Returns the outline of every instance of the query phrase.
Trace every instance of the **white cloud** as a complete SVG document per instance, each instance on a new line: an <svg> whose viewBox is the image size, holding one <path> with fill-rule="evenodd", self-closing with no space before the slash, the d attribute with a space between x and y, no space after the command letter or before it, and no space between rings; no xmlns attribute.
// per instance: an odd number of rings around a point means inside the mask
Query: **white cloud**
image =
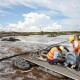
<svg viewBox="0 0 80 80"><path fill-rule="evenodd" d="M45 7L52 10L59 10L62 11L64 14L65 12L69 13L70 12L72 13L73 11L77 10L80 11L80 0L0 0L0 7L6 7L9 8L12 7L12 5L23 5L28 7L33 8L35 9L38 8L40 5L41 7ZM68 10L69 12L67 12Z"/></svg>
<svg viewBox="0 0 80 80"><path fill-rule="evenodd" d="M69 17L76 18L80 18L80 13L79 15L80 11L80 0L69 0L71 1L66 0L62 2L60 7L62 8L60 9L64 15L71 16Z"/></svg>
<svg viewBox="0 0 80 80"><path fill-rule="evenodd" d="M2 29L4 29L2 25L0 23L0 31L5 31Z"/></svg>
<svg viewBox="0 0 80 80"><path fill-rule="evenodd" d="M0 7L12 8L12 5L22 5L35 9L39 7L39 6L47 8L53 10L59 10L60 11L65 15L74 17L74 14L76 16L79 15L80 11L80 0L0 0ZM76 15L76 14L77 14L78 15Z"/></svg>
<svg viewBox="0 0 80 80"><path fill-rule="evenodd" d="M32 13L24 14L23 13L24 19L23 23L22 21L17 22L19 23L17 24L11 24L7 25L6 29L7 27L7 30L11 31L9 30L14 31L21 31L19 30L26 31L40 31L40 29L43 31L56 31L61 29L61 25L60 25L55 22L48 16L44 14L36 13L30 12Z"/></svg>
<svg viewBox="0 0 80 80"><path fill-rule="evenodd" d="M61 24L64 25L74 25L72 26L76 25L79 25L80 23L80 19L71 19L73 18L69 19L63 20Z"/></svg>
<svg viewBox="0 0 80 80"><path fill-rule="evenodd" d="M70 17L69 19L62 20L61 24L62 26L63 24L65 30L66 29L68 28L64 26L65 24L66 26L69 25L73 26L76 25L74 26L80 25L80 0L0 0L0 9L5 8L14 8L11 6L15 5L13 6L18 5L16 6L21 5L26 6L33 9L37 9L40 10L37 8L43 7L50 10L49 12L45 10L44 11L45 12L42 12L42 9L41 12L42 13L45 13L44 16L45 17L45 14L49 13L47 14L49 14L53 16L54 16L54 12L58 11L65 16ZM41 17L37 17L37 15L35 19L34 17L35 17L36 13L35 12L34 16L30 14L30 13L28 14L24 14L23 16L25 17L24 22L20 21L20 23L19 21L17 25L16 23L18 29L20 25L21 26L22 26L21 28L23 29L24 28L28 30L31 26L32 26L38 30L40 29L38 27L38 29L35 27L45 26L43 25L47 26L46 25L48 26L49 25L49 29L51 25L54 21L49 18L49 16L48 16L47 15L45 20L43 20L43 17L42 19L43 15L42 16L42 18L40 14L39 16ZM74 31L76 29L74 28L72 27ZM30 27L28 29L26 27ZM49 22L51 23L48 24L48 22ZM9 26L12 25L11 23ZM47 19L47 16L48 18L50 19ZM46 31L48 29L47 27ZM78 29L76 27L77 31ZM37 24L36 22L37 19ZM40 23L41 20L41 25ZM58 26L60 25L55 25ZM6 13L5 11L4 13Z"/></svg>
<svg viewBox="0 0 80 80"><path fill-rule="evenodd" d="M0 0L0 7L7 8L12 8L12 5L22 5L32 8L36 8L33 4L34 1L32 0L33 1L27 0Z"/></svg>

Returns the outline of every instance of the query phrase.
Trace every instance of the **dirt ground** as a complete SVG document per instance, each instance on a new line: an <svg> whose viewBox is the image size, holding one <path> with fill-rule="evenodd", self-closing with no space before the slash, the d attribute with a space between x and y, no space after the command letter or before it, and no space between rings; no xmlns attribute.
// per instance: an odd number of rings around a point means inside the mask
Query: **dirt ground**
<svg viewBox="0 0 80 80"><path fill-rule="evenodd" d="M17 75L12 76L11 79L14 80L15 80L16 77L23 77L23 79L21 80L63 80L65 79L61 79L57 77L44 72L43 71L36 68L33 68L31 71L27 72L19 70L18 70L14 73Z"/></svg>
<svg viewBox="0 0 80 80"><path fill-rule="evenodd" d="M0 66L2 63L2 66L0 68L0 80L64 80L66 79L61 79L57 77L47 73L43 71L36 67L33 67L29 70L23 70L16 68L18 67L13 66L11 61L9 60L11 59L4 61L0 63ZM4 66L4 64L5 64L5 65Z"/></svg>
<svg viewBox="0 0 80 80"><path fill-rule="evenodd" d="M47 37L45 34L44 36L40 35L35 35L33 36L16 36L17 38L21 40L21 41L14 42L0 41L0 59L1 59L7 56L11 56L15 54L18 54L25 51L36 51L40 49L41 50L42 50L51 45L61 42L66 40L68 36L64 36L64 35L56 37ZM44 72L36 68L32 68L32 69L27 71L27 70L24 71L13 67L12 63L12 59L7 59L9 60L1 61L0 64L0 80L64 80L66 79L61 79L59 78ZM67 45L67 43L64 44Z"/></svg>

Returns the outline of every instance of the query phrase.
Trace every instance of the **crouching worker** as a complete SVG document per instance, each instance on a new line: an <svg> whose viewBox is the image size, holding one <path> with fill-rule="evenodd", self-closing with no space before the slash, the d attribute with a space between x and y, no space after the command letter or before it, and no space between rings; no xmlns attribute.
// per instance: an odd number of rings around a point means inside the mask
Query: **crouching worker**
<svg viewBox="0 0 80 80"><path fill-rule="evenodd" d="M64 49L64 47L62 46L56 46L58 47L53 47L47 54L47 61L51 64L55 64L60 63L62 64L66 61L62 59L62 53Z"/></svg>

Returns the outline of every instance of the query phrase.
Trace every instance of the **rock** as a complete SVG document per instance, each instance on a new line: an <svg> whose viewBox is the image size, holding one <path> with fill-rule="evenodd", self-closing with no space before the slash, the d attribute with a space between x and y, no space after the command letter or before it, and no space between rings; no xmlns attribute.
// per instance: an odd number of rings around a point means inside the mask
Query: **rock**
<svg viewBox="0 0 80 80"><path fill-rule="evenodd" d="M13 65L20 69L25 70L26 70L30 69L30 65L29 62L25 61L27 60L21 59L17 59L13 60Z"/></svg>
<svg viewBox="0 0 80 80"><path fill-rule="evenodd" d="M51 34L49 35L47 36L49 37L57 37L57 34Z"/></svg>
<svg viewBox="0 0 80 80"><path fill-rule="evenodd" d="M0 36L1 39L3 37L1 36Z"/></svg>
<svg viewBox="0 0 80 80"><path fill-rule="evenodd" d="M16 39L12 37L8 38L4 38L0 41L21 41L18 39Z"/></svg>

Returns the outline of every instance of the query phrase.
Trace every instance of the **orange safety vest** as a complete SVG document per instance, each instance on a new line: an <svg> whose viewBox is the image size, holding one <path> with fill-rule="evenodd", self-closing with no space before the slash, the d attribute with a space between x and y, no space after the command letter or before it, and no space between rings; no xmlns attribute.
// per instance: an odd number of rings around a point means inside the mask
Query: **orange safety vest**
<svg viewBox="0 0 80 80"><path fill-rule="evenodd" d="M80 56L80 41L78 41L78 53Z"/></svg>
<svg viewBox="0 0 80 80"><path fill-rule="evenodd" d="M78 52L79 55L80 53L80 41L78 41L78 45L75 49L74 44L73 46L74 50Z"/></svg>
<svg viewBox="0 0 80 80"><path fill-rule="evenodd" d="M53 60L54 58L53 59L54 55L54 51L58 51L59 53L59 50L55 47L54 47L48 52L47 57L48 59Z"/></svg>

